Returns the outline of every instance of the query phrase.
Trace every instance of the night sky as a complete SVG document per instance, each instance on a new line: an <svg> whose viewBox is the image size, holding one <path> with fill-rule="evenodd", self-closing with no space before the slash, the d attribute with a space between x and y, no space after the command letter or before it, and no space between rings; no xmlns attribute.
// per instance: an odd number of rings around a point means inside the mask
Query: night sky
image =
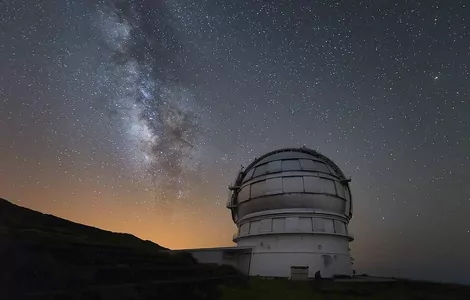
<svg viewBox="0 0 470 300"><path fill-rule="evenodd" d="M307 146L333 159L352 180L354 215L349 228L356 238L351 247L358 273L362 273L470 283L470 4L467 0L423 1L279 1L171 0L115 1L57 0L43 1L7 0L0 3L0 196L20 205L105 229L130 233L173 249L232 245L233 224L226 204L228 189L238 170L258 156L277 148Z"/></svg>

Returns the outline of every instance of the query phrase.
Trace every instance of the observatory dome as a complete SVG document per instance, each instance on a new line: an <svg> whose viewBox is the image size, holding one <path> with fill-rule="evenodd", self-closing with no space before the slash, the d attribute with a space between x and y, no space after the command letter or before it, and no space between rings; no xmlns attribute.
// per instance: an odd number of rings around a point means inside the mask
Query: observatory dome
<svg viewBox="0 0 470 300"><path fill-rule="evenodd" d="M272 278L289 278L295 280L305 280L317 278L333 278L337 276L353 276L353 260L351 256L349 245L353 238L349 231L348 226L353 214L351 192L349 186L350 181L333 161L314 150L304 147L275 150L255 159L247 167L240 170L233 184L229 186L229 197L227 206L238 229L232 238L237 247L227 247L203 250L193 249L192 254L201 262L227 264L235 266L242 272L251 276L260 276Z"/></svg>
<svg viewBox="0 0 470 300"><path fill-rule="evenodd" d="M232 210L232 217L235 223L246 216L263 212L282 209L286 212L295 209L309 210L318 213L322 212L337 215L349 220L352 216L352 205L349 181L337 165L327 157L314 150L305 148L289 148L272 151L256 159L237 175L234 185L229 188L232 192L227 206Z"/></svg>
<svg viewBox="0 0 470 300"><path fill-rule="evenodd" d="M327 157L314 150L305 148L290 148L275 150L255 159L250 165L240 171L233 185L229 187L231 193L227 204L238 230L233 239L241 249L251 248L249 274L272 277L314 278L318 272L323 277L332 277L336 275L352 276L352 261L349 249L349 243L353 238L348 229L348 225L352 215L352 202L349 181L337 165Z"/></svg>

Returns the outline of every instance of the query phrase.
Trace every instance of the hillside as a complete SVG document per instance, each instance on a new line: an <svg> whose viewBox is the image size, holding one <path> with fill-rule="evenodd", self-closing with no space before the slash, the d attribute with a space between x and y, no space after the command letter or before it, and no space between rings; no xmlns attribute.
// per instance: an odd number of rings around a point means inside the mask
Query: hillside
<svg viewBox="0 0 470 300"><path fill-rule="evenodd" d="M93 227L73 222L51 215L38 212L30 209L15 205L4 199L0 198L0 235L4 238L20 239L24 241L34 241L39 243L52 242L72 242L101 245L125 247L152 250L159 250L166 249L150 241L144 241L130 234L110 232Z"/></svg>
<svg viewBox="0 0 470 300"><path fill-rule="evenodd" d="M217 284L244 278L239 272L230 267L199 264L188 253L174 252L149 241L143 241L130 234L115 233L76 223L50 215L44 214L12 204L4 199L0 199L0 299L108 299L132 299L151 298L157 295L162 299L172 298L211 299L217 291Z"/></svg>

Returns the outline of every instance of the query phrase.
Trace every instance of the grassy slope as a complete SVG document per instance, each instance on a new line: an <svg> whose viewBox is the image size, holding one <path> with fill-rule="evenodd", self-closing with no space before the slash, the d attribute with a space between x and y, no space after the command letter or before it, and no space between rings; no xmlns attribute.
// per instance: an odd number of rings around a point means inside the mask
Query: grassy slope
<svg viewBox="0 0 470 300"><path fill-rule="evenodd" d="M131 234L117 233L107 231L81 224L76 223L51 215L45 214L12 204L6 200L0 198L0 238L6 239L11 238L11 239L42 243L52 241L58 241L115 246L154 250L160 250L164 248L152 242L141 240Z"/></svg>
<svg viewBox="0 0 470 300"><path fill-rule="evenodd" d="M411 299L415 300L434 299L444 299L449 300L466 299L470 299L470 287L448 284L443 284L412 281L401 281L385 283L369 283L321 282L321 283L310 281L307 282L283 280L279 279L275 280L252 278L249 285L245 288L235 287L222 287L223 300L237 300L241 299L248 300L254 299L259 300L265 299L274 300L280 299L284 300L295 299L327 299L331 300L342 299L397 299L404 300Z"/></svg>
<svg viewBox="0 0 470 300"><path fill-rule="evenodd" d="M143 241L130 234L115 233L76 223L50 215L44 214L15 205L0 198L0 299L13 299L20 294L48 293L62 290L73 293L77 289L81 290L93 287L102 287L127 284L143 284L155 281L175 281L183 279L198 279L210 277L231 276L240 277L238 271L231 267L226 267L198 264L189 253L170 251L150 241ZM143 295L151 297L152 293L174 295L180 294L193 299L197 288L203 288L205 293L215 292L217 284L192 285L176 290L169 290L164 286L155 286Z"/></svg>

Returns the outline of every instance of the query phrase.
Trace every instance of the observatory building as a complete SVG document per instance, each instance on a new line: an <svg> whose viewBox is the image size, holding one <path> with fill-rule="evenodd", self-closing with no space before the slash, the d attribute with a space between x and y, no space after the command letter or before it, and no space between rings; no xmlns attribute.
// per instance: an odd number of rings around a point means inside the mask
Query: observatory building
<svg viewBox="0 0 470 300"><path fill-rule="evenodd" d="M352 261L348 243L354 239L348 232L348 224L352 216L352 199L348 179L334 162L316 151L306 148L287 148L270 152L256 159L238 174L233 185L229 187L231 193L227 205L231 212L232 218L238 229L232 240L238 245L234 247L189 250L198 261L233 265L250 276L283 277L303 279L312 278L319 274L323 277L332 277L336 275L352 276Z"/></svg>

